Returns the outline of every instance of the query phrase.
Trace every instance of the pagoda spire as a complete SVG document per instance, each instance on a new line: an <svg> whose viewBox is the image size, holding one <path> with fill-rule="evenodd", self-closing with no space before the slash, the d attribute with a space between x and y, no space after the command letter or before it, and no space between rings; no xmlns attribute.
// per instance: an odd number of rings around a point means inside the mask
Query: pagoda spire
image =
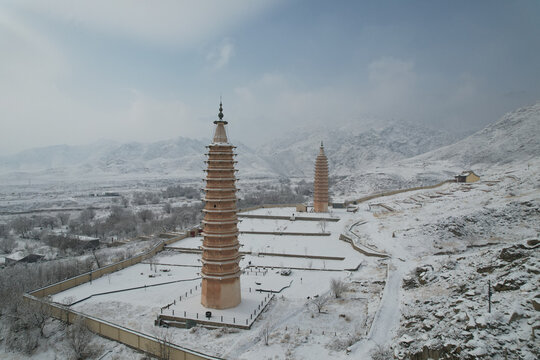
<svg viewBox="0 0 540 360"><path fill-rule="evenodd" d="M215 131L213 139L213 143L228 143L228 140L226 132L224 125L228 124L228 122L224 120L223 119L224 115L223 114L223 109L222 102L220 99L220 104L218 116L219 120L213 121L216 126Z"/></svg>

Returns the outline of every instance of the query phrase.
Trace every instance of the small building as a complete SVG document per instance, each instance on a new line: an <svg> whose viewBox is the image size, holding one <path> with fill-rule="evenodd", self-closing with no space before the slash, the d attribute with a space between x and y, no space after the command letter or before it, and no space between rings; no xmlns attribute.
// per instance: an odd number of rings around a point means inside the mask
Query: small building
<svg viewBox="0 0 540 360"><path fill-rule="evenodd" d="M100 243L100 239L98 238L80 235L75 235L75 237L78 241L81 246L86 249L91 249L99 247Z"/></svg>
<svg viewBox="0 0 540 360"><path fill-rule="evenodd" d="M305 204L297 204L296 207L296 211L299 212L307 212L307 205Z"/></svg>
<svg viewBox="0 0 540 360"><path fill-rule="evenodd" d="M346 208L346 202L342 200L339 200L332 203L332 207L335 209L341 209Z"/></svg>
<svg viewBox="0 0 540 360"><path fill-rule="evenodd" d="M13 265L17 263L34 263L39 261L43 259L44 257L43 255L33 254L29 254L25 256L22 252L17 252L11 255L4 257L5 265Z"/></svg>
<svg viewBox="0 0 540 360"><path fill-rule="evenodd" d="M456 182L461 183L472 183L477 181L481 178L477 175L471 170L472 171L465 171L460 174L455 176Z"/></svg>

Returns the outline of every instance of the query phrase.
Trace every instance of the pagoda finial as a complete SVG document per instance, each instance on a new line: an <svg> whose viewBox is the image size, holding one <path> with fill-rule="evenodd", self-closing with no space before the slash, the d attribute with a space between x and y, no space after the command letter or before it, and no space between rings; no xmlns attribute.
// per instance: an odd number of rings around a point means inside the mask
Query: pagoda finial
<svg viewBox="0 0 540 360"><path fill-rule="evenodd" d="M321 141L321 148L325 147L323 145L323 141Z"/></svg>
<svg viewBox="0 0 540 360"><path fill-rule="evenodd" d="M220 95L220 103L219 112L218 116L220 120L222 120L224 116L223 113L222 100Z"/></svg>

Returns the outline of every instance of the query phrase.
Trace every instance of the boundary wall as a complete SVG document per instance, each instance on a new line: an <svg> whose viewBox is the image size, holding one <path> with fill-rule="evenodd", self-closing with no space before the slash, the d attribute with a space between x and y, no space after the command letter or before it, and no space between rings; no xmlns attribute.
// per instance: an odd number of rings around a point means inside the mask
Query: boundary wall
<svg viewBox="0 0 540 360"><path fill-rule="evenodd" d="M345 206L351 205L356 205L363 202L377 198L387 196L393 195L406 192L421 190L426 190L436 188L448 183L455 183L455 180L445 180L445 181L438 183L434 185L423 186L410 188L395 190L383 192L352 200L345 201Z"/></svg>
<svg viewBox="0 0 540 360"><path fill-rule="evenodd" d="M270 208L289 207L295 207L299 204L295 203L293 204L291 203L287 204L265 204L244 208L238 209L237 213L249 212L250 211L266 208Z"/></svg>
<svg viewBox="0 0 540 360"><path fill-rule="evenodd" d="M242 213L237 216L244 218L263 219L289 220L291 220L291 216L273 215L254 215L244 214ZM294 220L295 221L322 221L337 222L341 219L337 218L314 217L299 216L295 215Z"/></svg>
<svg viewBox="0 0 540 360"><path fill-rule="evenodd" d="M223 360L220 358L211 356L167 342L165 344L162 339L135 331L73 310L62 305L53 303L45 299L46 297L94 280L103 276L142 262L163 250L165 246L188 237L189 231L182 235L161 241L148 251L125 260L70 278L24 294L23 298L27 301L32 301L46 304L51 316L67 323L73 323L76 318L81 318L89 330L100 336L119 342L142 352L159 357L163 347L167 347L170 353L170 360L193 360L210 359Z"/></svg>
<svg viewBox="0 0 540 360"><path fill-rule="evenodd" d="M348 243L353 247L353 249L365 255L365 256L372 257L389 258L390 256L389 255L384 253L378 252L367 247L361 247L357 246L351 238L341 233L339 239Z"/></svg>
<svg viewBox="0 0 540 360"><path fill-rule="evenodd" d="M344 202L345 208L349 205L356 205L363 202L376 198L393 195L410 191L425 190L436 188L448 183L455 183L455 179L449 179L436 184L402 189L394 190L387 191L359 198L358 199L348 200ZM239 214L255 210L267 208L290 207L295 207L300 204L287 204L264 204L240 209L236 212ZM261 215L246 215L242 214L241 217L245 217L247 218L254 217L258 217ZM265 217L279 219L285 218L283 217L270 215ZM327 218L320 218L316 220L321 220L334 221ZM316 218L300 219L297 215L296 219L301 220L310 220Z"/></svg>
<svg viewBox="0 0 540 360"><path fill-rule="evenodd" d="M156 255L157 253L162 251L166 245L184 239L188 237L187 233L179 236L161 241L151 249L146 252L113 264L108 265L86 273L55 283L33 291L29 292L29 294L39 298L58 293L74 287L99 278L103 276L123 269L130 266L140 263L145 260Z"/></svg>
<svg viewBox="0 0 540 360"><path fill-rule="evenodd" d="M204 360L202 359L223 360L220 358L211 356L167 342L162 339L135 331L79 312L74 311L66 307L52 303L28 294L23 295L27 301L41 302L49 307L51 316L71 325L78 317L82 320L89 330L98 335L103 337L126 345L135 349L154 356L159 357L164 347L167 347L170 354L170 360Z"/></svg>

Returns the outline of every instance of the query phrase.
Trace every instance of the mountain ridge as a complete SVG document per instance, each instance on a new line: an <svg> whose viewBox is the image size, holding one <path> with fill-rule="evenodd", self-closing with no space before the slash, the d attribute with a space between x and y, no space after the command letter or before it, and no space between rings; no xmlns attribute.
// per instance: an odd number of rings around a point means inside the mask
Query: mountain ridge
<svg viewBox="0 0 540 360"><path fill-rule="evenodd" d="M241 143L237 143L239 176L243 178L312 177L315 158L322 140L329 162L331 175L343 178L357 179L370 178L372 182L384 167L388 175L400 168L401 176L416 171L415 177L429 182L439 179L454 170L528 159L540 155L540 142L536 139L540 131L540 102L506 114L497 121L463 139L457 139L457 135L420 125L401 122L373 120L369 123L360 121L338 126L330 125L297 129L253 149ZM205 147L207 143L201 140L179 137L173 139L147 143L136 142L120 143L104 140L88 145L57 145L26 150L14 155L0 157L0 177L10 181L34 178L69 180L110 178L135 179L156 177L190 179L198 179L203 176ZM444 171L440 165L430 167L430 163L444 162L449 165ZM396 185L395 177L390 177L386 183Z"/></svg>

